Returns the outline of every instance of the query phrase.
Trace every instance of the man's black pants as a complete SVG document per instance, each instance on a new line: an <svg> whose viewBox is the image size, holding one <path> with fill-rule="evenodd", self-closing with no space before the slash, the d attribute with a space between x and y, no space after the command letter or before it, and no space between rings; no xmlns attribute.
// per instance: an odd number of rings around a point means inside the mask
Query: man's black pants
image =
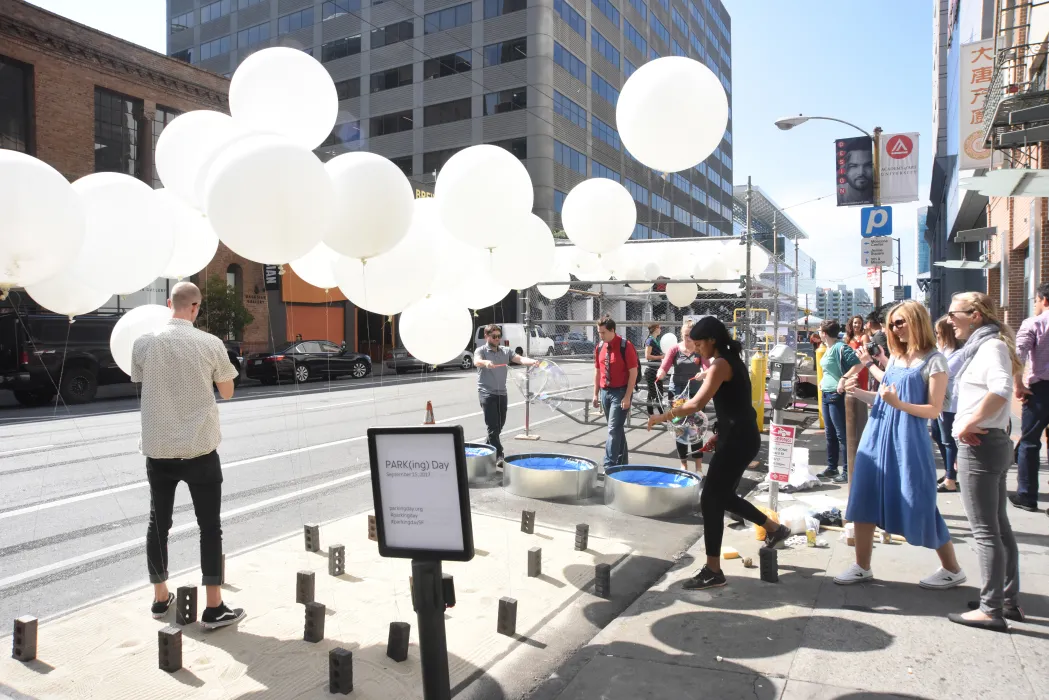
<svg viewBox="0 0 1049 700"><path fill-rule="evenodd" d="M479 392L479 398L482 409L487 430L487 436L488 444L495 448L498 456L503 457L505 453L500 438L501 432L505 425L509 398L505 395L495 395L484 392Z"/></svg>
<svg viewBox="0 0 1049 700"><path fill-rule="evenodd" d="M151 503L150 517L147 533L147 559L150 581L156 584L168 579L168 536L171 526L176 489L179 481L185 481L189 488L200 533L202 586L214 586L222 584L222 533L220 520L222 472L218 453L214 451L206 455L189 459L147 459L147 476L150 487Z"/></svg>

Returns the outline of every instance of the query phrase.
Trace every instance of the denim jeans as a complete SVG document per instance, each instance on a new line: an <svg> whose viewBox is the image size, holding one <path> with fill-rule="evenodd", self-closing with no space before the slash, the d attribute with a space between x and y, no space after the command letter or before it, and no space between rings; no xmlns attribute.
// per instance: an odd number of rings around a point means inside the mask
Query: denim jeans
<svg viewBox="0 0 1049 700"><path fill-rule="evenodd" d="M622 408L621 403L626 394L626 387L601 389L599 397L600 403L608 421L608 433L604 463L605 467L628 464L628 447L624 429L628 411Z"/></svg>
<svg viewBox="0 0 1049 700"><path fill-rule="evenodd" d="M1017 450L1018 475L1017 500L1032 505L1038 505L1038 479L1041 439L1049 423L1049 381L1032 382L1030 388L1031 394L1023 405L1021 420L1021 434Z"/></svg>
<svg viewBox="0 0 1049 700"><path fill-rule="evenodd" d="M952 434L955 412L943 412L933 426L934 433L938 436L936 442L940 447L941 455L945 465L946 479L954 481L958 478L957 466L958 450L958 445Z"/></svg>
<svg viewBox="0 0 1049 700"><path fill-rule="evenodd" d="M847 471L846 426L844 395L836 392L828 392L824 391L822 403L825 428L827 451L827 469L838 470L840 458L842 472Z"/></svg>
<svg viewBox="0 0 1049 700"><path fill-rule="evenodd" d="M500 437L501 432L505 425L508 405L508 395L496 395L485 392L479 392L479 399L482 409L487 431L488 444L495 448L499 458L504 457L504 451Z"/></svg>

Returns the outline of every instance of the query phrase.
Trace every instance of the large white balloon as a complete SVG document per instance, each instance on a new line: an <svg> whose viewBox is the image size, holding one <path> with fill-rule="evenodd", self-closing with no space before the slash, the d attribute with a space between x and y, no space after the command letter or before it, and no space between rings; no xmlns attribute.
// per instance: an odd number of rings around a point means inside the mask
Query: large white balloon
<svg viewBox="0 0 1049 700"><path fill-rule="evenodd" d="M738 240L733 240L725 243L720 255L721 264L724 268L740 270L745 268L746 264L746 246L738 244Z"/></svg>
<svg viewBox="0 0 1049 700"><path fill-rule="evenodd" d="M252 261L267 264L284 264L301 257L317 246L331 223L335 204L334 187L322 163L311 151L280 137L265 135L258 135L229 145L217 158L209 173L205 211L221 241L236 253Z"/></svg>
<svg viewBox="0 0 1049 700"><path fill-rule="evenodd" d="M693 167L707 158L721 142L726 128L728 116L728 100L724 89L717 76L702 63L686 57L670 56L650 61L642 66L629 78L621 91L616 110L616 122L623 144L632 156L640 162L660 172L677 172Z"/></svg>
<svg viewBox="0 0 1049 700"><path fill-rule="evenodd" d="M568 262L569 270L578 280L586 282L600 282L611 279L612 274L603 264L600 256L576 246Z"/></svg>
<svg viewBox="0 0 1049 700"><path fill-rule="evenodd" d="M180 196L193 207L203 211L205 207L205 188L209 171L219 153L231 144L250 136L251 132L239 125L229 115L209 110L196 110L179 115L164 128L157 142L155 161L157 172L166 189Z"/></svg>
<svg viewBox="0 0 1049 700"><path fill-rule="evenodd" d="M579 248L595 253L605 253L623 244L633 233L638 218L634 199L620 183L604 178L593 178L576 185L569 193L563 204L562 217L565 233Z"/></svg>
<svg viewBox="0 0 1049 700"><path fill-rule="evenodd" d="M240 64L232 78L229 94L230 110L234 119L252 130L278 134L307 149L313 149L320 145L330 134L338 116L338 95L331 76L321 63L305 52L287 47L272 47L255 52Z"/></svg>
<svg viewBox="0 0 1049 700"><path fill-rule="evenodd" d="M130 376L132 368L132 352L135 341L144 335L155 332L164 327L171 318L172 314L171 310L165 306L155 305L143 305L130 310L115 325L111 334L110 347L113 358L120 369Z"/></svg>
<svg viewBox="0 0 1049 700"><path fill-rule="evenodd" d="M548 280L553 266L555 244L550 229L544 221L533 213L510 225L515 231L513 239L493 249L491 255L493 278L512 289L523 290L541 281Z"/></svg>
<svg viewBox="0 0 1049 700"><path fill-rule="evenodd" d="M401 170L389 160L376 154L360 151L339 155L324 165L336 191L335 218L324 236L325 244L338 253L355 258L370 258L392 249L407 233L413 218L413 188Z"/></svg>
<svg viewBox="0 0 1049 700"><path fill-rule="evenodd" d="M696 298L698 291L696 283L667 283L665 295L674 306L681 308L688 307Z"/></svg>
<svg viewBox="0 0 1049 700"><path fill-rule="evenodd" d="M92 312L104 305L112 296L110 292L87 287L78 278L63 271L46 280L27 285L25 288L28 295L44 308L56 313L71 317Z"/></svg>
<svg viewBox="0 0 1049 700"><path fill-rule="evenodd" d="M569 292L571 279L568 267L564 262L559 261L555 261L553 265L550 273L545 281L558 282L563 281L564 284L537 285L537 289L543 296L549 300L555 300L560 298Z"/></svg>
<svg viewBox="0 0 1049 700"><path fill-rule="evenodd" d="M465 149L453 155L439 172L435 187L435 194L442 222L450 234L468 244L480 248L492 248L508 241L512 233L506 222L531 213L533 202L532 182L525 166L507 150L495 145L477 145Z"/></svg>
<svg viewBox="0 0 1049 700"><path fill-rule="evenodd" d="M667 332L660 338L660 347L664 355L670 351L673 346L677 345L679 341L675 334Z"/></svg>
<svg viewBox="0 0 1049 700"><path fill-rule="evenodd" d="M399 329L405 349L413 356L428 364L437 365L450 361L461 355L471 341L473 329L471 314L467 308L460 306L451 298L441 295L431 295L412 304L401 314Z"/></svg>
<svg viewBox="0 0 1049 700"><path fill-rule="evenodd" d="M0 150L0 289L34 284L50 278L72 262L82 246L85 233L85 218L80 199L65 178L51 166L35 158L13 150Z"/></svg>
<svg viewBox="0 0 1049 700"><path fill-rule="evenodd" d="M374 313L389 315L399 313L412 303L424 297L431 289L438 262L439 243L445 236L436 215L436 203L431 199L420 199L413 202L414 216L408 233L392 250L364 261L355 258L341 257L334 266L335 278L341 291L356 305Z"/></svg>
<svg viewBox="0 0 1049 700"><path fill-rule="evenodd" d="M142 181L124 174L105 172L87 175L71 185L83 201L87 226L83 246L67 270L88 287L94 286L114 294L130 294L140 290L161 276L173 256L175 222L167 218L156 205L153 190Z"/></svg>
<svg viewBox="0 0 1049 700"><path fill-rule="evenodd" d="M154 205L158 215L172 222L174 231L174 242L172 255L161 276L167 278L181 279L193 275L205 268L214 257L218 247L219 240L205 215L168 189L158 189L153 193Z"/></svg>
<svg viewBox="0 0 1049 700"><path fill-rule="evenodd" d="M294 261L290 264L296 275L309 284L320 289L328 290L336 288L338 284L334 271L334 267L339 260L341 256L323 243L321 243L304 256Z"/></svg>

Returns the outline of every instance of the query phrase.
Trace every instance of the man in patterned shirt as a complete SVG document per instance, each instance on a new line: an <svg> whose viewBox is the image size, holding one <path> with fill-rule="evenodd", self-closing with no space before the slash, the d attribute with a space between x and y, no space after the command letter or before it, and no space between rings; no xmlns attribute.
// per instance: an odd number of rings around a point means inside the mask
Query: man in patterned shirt
<svg viewBox="0 0 1049 700"><path fill-rule="evenodd" d="M237 623L246 615L243 609L229 609L222 600L222 534L220 521L222 472L217 450L220 440L219 416L213 386L224 400L232 397L237 369L232 365L221 339L193 327L202 301L200 290L190 282L179 282L173 289L168 305L172 310L172 318L162 330L140 337L133 345L131 381L141 384L141 450L146 457L147 478L150 486L151 506L147 537L147 562L150 580L154 585L153 618L161 619L176 597L168 591L168 535L171 525L177 484L184 480L189 488L200 532L202 583L206 588L207 606L200 618L205 630Z"/></svg>
<svg viewBox="0 0 1049 700"><path fill-rule="evenodd" d="M1014 394L1023 401L1021 420L1021 434L1016 451L1018 469L1016 494L1009 497L1013 505L1024 510L1036 512L1038 508L1038 482L1041 440L1049 424L1049 282L1038 286L1034 310L1036 315L1023 321L1016 335L1016 353L1021 362L1026 364L1024 372L1014 378Z"/></svg>

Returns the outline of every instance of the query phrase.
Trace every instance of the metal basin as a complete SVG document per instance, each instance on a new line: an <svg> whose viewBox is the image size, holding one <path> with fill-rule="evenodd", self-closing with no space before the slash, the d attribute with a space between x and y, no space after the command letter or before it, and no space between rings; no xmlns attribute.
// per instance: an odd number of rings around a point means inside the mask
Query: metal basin
<svg viewBox="0 0 1049 700"><path fill-rule="evenodd" d="M504 458L503 485L510 493L528 498L584 500L589 498L593 491L597 473L597 464L590 460L569 455L542 453L516 455Z"/></svg>
<svg viewBox="0 0 1049 700"><path fill-rule="evenodd" d="M606 468L604 483L605 504L612 509L629 514L646 517L667 517L687 513L695 507L699 499L700 478L696 474L679 469L654 465L623 465Z"/></svg>
<svg viewBox="0 0 1049 700"><path fill-rule="evenodd" d="M490 445L483 443L465 443L466 464L468 479L471 483L487 481L496 471L496 449Z"/></svg>

